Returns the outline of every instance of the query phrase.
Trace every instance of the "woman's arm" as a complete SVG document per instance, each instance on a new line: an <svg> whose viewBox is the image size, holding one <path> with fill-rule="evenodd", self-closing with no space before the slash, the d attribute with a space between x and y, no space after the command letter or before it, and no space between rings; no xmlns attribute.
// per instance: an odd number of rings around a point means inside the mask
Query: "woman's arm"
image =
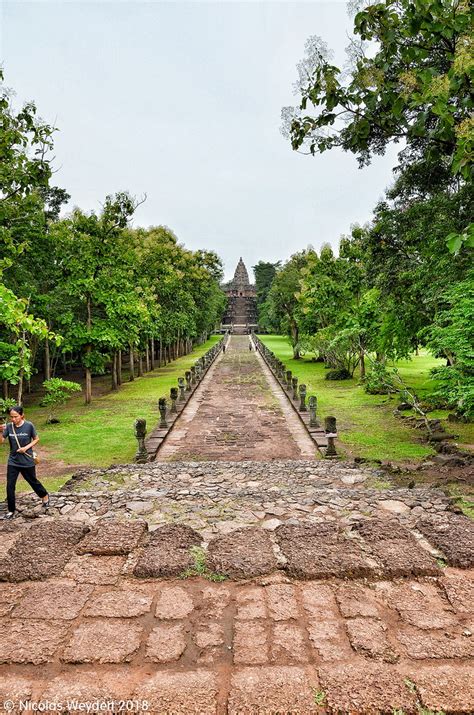
<svg viewBox="0 0 474 715"><path fill-rule="evenodd" d="M31 448L33 448L39 441L39 436L36 436L28 445L21 447L17 450L17 453L24 453Z"/></svg>

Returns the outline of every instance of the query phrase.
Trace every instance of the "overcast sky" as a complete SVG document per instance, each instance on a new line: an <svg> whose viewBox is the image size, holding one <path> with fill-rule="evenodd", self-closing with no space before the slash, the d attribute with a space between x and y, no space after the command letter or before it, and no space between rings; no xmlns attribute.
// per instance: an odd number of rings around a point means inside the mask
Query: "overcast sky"
<svg viewBox="0 0 474 715"><path fill-rule="evenodd" d="M138 197L146 193L148 198L136 213L134 224L143 226L166 224L189 249L214 249L224 260L226 277L231 276L240 255L249 269L259 260L277 261L311 244L317 248L325 241L335 245L352 223L369 220L373 206L391 181L394 151L360 171L354 156L335 151L313 158L295 153L280 133L280 108L298 102L292 91L307 36L320 34L334 50L336 63L342 63L351 25L344 2L242 2L143 2L129 1L73 2L28 2L0 0L1 54L7 85L15 89L18 104L33 98L41 117L59 128L55 141L55 183L72 194L70 205L97 211L106 194L126 189Z"/></svg>

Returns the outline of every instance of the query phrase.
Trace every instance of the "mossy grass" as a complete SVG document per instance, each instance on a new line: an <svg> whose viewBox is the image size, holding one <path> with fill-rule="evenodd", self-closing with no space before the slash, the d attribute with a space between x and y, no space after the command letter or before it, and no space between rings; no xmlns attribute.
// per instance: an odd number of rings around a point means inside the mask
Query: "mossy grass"
<svg viewBox="0 0 474 715"><path fill-rule="evenodd" d="M206 563L207 557L206 551L202 547L196 546L192 546L189 550L194 562L193 566L187 569L181 574L180 578L185 579L196 576L200 576L212 582L221 582L227 579L226 575L209 570Z"/></svg>
<svg viewBox="0 0 474 715"><path fill-rule="evenodd" d="M319 416L334 415L338 421L338 431L341 456L359 456L369 460L387 460L398 462L418 460L435 453L432 447L422 442L418 431L403 423L393 412L399 402L399 397L392 395L371 395L366 393L357 371L352 379L339 381L325 381L326 370L323 363L312 361L311 356L306 356L298 360L293 359L292 349L286 337L278 335L259 335L261 339L299 380L307 385L307 395L317 395ZM430 374L430 369L445 362L434 358L423 350L419 355L414 355L412 360L398 361L396 365L403 380L422 398L432 389L435 383ZM474 444L474 425L445 423L447 431L459 434L459 443ZM447 418L448 411L439 411L443 420Z"/></svg>
<svg viewBox="0 0 474 715"><path fill-rule="evenodd" d="M96 467L133 462L137 447L133 429L134 420L139 417L146 419L148 432L155 428L159 421L158 400L161 396L169 397L170 388L176 386L178 378L202 355L219 340L219 336L213 336L187 356L182 357L162 368L158 368L131 382L124 383L119 390L94 397L90 405L85 405L82 395L74 396L65 406L58 408L57 415L61 421L57 424L47 424L47 410L39 406L40 397L26 407L26 417L34 423L40 436L38 451L50 460L62 460L67 466L80 464ZM48 483L48 475L43 473L42 482ZM61 479L61 483L68 481L66 477ZM6 447L4 446L4 456L6 459Z"/></svg>

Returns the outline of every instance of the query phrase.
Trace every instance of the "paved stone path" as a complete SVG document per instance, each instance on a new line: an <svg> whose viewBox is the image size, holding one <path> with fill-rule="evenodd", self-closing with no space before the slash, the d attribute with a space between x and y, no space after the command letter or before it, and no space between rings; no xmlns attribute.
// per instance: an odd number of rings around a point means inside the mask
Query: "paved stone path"
<svg viewBox="0 0 474 715"><path fill-rule="evenodd" d="M249 336L231 336L225 354L221 355L206 376L191 402L187 405L157 456L157 460L213 460L228 461L313 458L316 452L314 444L286 401L281 389L258 354L249 350Z"/></svg>
<svg viewBox="0 0 474 715"><path fill-rule="evenodd" d="M474 653L474 570L446 569L422 572L430 575L394 579L390 570L350 581L338 578L294 579L280 569L252 578L219 582L191 576L200 563L188 548L195 539L190 529L172 525L149 534L145 522L101 521L92 532L72 521L44 518L30 525L19 521L2 525L0 536L0 601L2 625L0 644L0 702L13 701L4 707L19 713L21 700L74 712L77 703L88 703L90 708L116 700L115 712L127 711L195 715L310 713L420 713L422 708L449 713L472 713L474 708L474 679L471 664ZM221 548L215 548L207 577L217 579L218 572L240 564L234 546L247 540L241 536L230 550L221 536ZM296 559L300 566L298 534L283 526L278 538L289 562ZM368 523L360 532L367 547L386 543L384 524ZM323 548L332 539L320 525L319 540L313 532L313 547ZM255 554L266 554L265 543L253 541ZM410 538L399 532L403 547L405 552Z"/></svg>
<svg viewBox="0 0 474 715"><path fill-rule="evenodd" d="M383 472L350 463L315 459L314 445L259 356L249 352L247 337L233 337L229 351L211 367L159 452L159 462L80 471L61 492L51 497L52 507L46 516L34 494L19 495L20 518L0 524L0 707L6 711L119 712L196 715L418 714L474 713L474 523L451 509L450 499L434 488L387 489Z"/></svg>

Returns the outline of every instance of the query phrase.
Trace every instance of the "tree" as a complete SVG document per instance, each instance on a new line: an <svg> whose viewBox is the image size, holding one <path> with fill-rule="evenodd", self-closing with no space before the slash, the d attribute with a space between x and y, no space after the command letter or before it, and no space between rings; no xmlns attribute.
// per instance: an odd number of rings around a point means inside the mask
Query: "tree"
<svg viewBox="0 0 474 715"><path fill-rule="evenodd" d="M127 344L136 345L143 325L148 319L147 300L143 287L134 281L137 269L135 247L131 245L125 229L138 203L127 193L119 193L114 196L107 196L101 214L87 214L76 208L70 217L54 225L53 236L60 250L64 285L64 289L68 297L69 310L64 310L61 318L66 350L79 350L86 377L85 402L90 403L92 395L91 384L92 372L102 372L112 352Z"/></svg>
<svg viewBox="0 0 474 715"><path fill-rule="evenodd" d="M369 163L373 154L383 154L389 143L403 141L419 156L439 162L446 158L453 173L459 173L466 179L471 175L474 155L474 133L472 79L474 43L471 30L471 13L469 0L384 0L370 3L355 15L353 29L355 38L350 47L348 72L343 72L330 61L330 55L324 43L313 36L306 44L306 58L299 64L301 102L297 110L286 109L283 113L289 125L288 131L294 150L307 145L311 154L321 153L334 147L340 147L355 154L361 165ZM316 112L307 112L311 105Z"/></svg>
<svg viewBox="0 0 474 715"><path fill-rule="evenodd" d="M265 262L260 260L257 265L253 266L256 284L256 295L258 314L258 322L260 327L264 330L271 331L273 327L269 314L269 307L267 301L272 282L281 265L280 261L275 263Z"/></svg>
<svg viewBox="0 0 474 715"><path fill-rule="evenodd" d="M30 102L17 112L11 101L11 94L4 83L3 72L0 68L0 276L20 262L22 255L43 232L45 223L44 203L47 192L51 192L49 181L52 173L50 159L54 129L50 126L37 120L35 105ZM32 311L30 297L20 298L4 281L0 286L0 325L4 338L15 347L2 369L5 396L5 386L9 383L18 384L17 400L21 402L24 377L29 377L32 371L30 342L32 338L58 340L43 320L38 320Z"/></svg>
<svg viewBox="0 0 474 715"><path fill-rule="evenodd" d="M303 251L293 255L275 275L268 296L269 313L272 320L277 321L280 325L280 329L287 333L292 346L294 359L300 359L299 335L300 331L300 322L303 317L299 309L299 294L301 287L300 283L303 269L307 266L308 256L312 251Z"/></svg>

